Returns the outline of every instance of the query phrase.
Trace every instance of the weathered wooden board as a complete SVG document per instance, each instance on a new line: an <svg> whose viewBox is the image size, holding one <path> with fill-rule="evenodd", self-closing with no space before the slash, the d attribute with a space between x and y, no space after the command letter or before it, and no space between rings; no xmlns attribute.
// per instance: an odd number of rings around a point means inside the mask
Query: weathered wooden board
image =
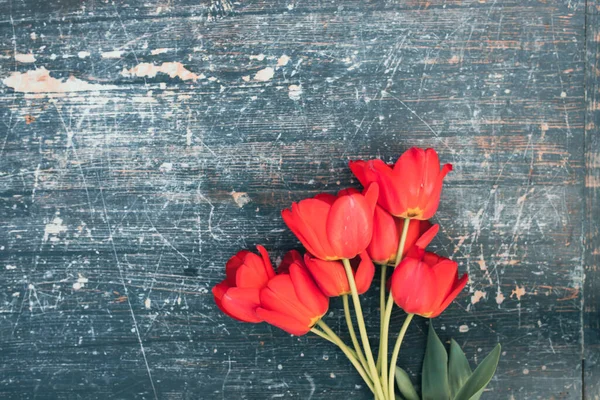
<svg viewBox="0 0 600 400"><path fill-rule="evenodd" d="M600 140L600 86L599 82L600 70L600 1L589 1L587 5L586 58L586 123L585 128L586 136L585 147L586 151L585 166L586 170L585 181L585 213L587 217L584 223L585 265L584 308L584 341L585 345L584 354L584 398L593 400L600 399L600 298L598 289L600 285Z"/></svg>
<svg viewBox="0 0 600 400"><path fill-rule="evenodd" d="M375 157L392 160L409 146L434 146L456 169L449 175L437 219L443 228L433 248L456 259L472 277L467 290L435 324L442 339L457 338L474 365L499 341L505 346L499 369L485 399L580 399L584 388L590 394L598 391L597 354L597 200L597 81L590 67L597 66L597 9L583 1L468 1L326 2L314 1L194 2L0 1L0 398L114 398L207 399L324 398L334 395L367 399L370 395L339 351L311 336L295 338L267 325L238 324L217 312L209 289L223 277L225 261L239 249L263 244L277 257L298 244L278 214L294 200L356 184L346 167L347 159ZM409 329L401 365L418 377L426 325L421 319ZM373 335L378 332L377 294L374 290L363 300ZM346 337L339 303L334 300L328 322ZM402 313L395 314L392 325L399 329ZM581 371L584 352L590 372ZM584 264L589 275L583 296Z"/></svg>

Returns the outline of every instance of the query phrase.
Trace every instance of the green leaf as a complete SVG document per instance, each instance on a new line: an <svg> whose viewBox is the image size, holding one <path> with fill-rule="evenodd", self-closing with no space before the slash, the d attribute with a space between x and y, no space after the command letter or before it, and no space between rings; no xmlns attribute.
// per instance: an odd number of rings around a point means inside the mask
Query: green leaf
<svg viewBox="0 0 600 400"><path fill-rule="evenodd" d="M429 330L425 355L422 372L422 392L423 400L445 400L450 399L450 391L447 374L448 370L448 357L445 348L435 332L431 321L430 320Z"/></svg>
<svg viewBox="0 0 600 400"><path fill-rule="evenodd" d="M400 391L403 397L407 400L420 400L418 395L411 382L408 374L400 367L396 367L395 375L397 384Z"/></svg>
<svg viewBox="0 0 600 400"><path fill-rule="evenodd" d="M491 380L496 370L500 357L501 347L499 343L488 355L475 370L454 398L454 400L475 400L479 399L485 388Z"/></svg>
<svg viewBox="0 0 600 400"><path fill-rule="evenodd" d="M472 371L465 355L456 341L452 338L451 342L449 356L449 370L448 374L450 390L452 396L455 396L471 375Z"/></svg>

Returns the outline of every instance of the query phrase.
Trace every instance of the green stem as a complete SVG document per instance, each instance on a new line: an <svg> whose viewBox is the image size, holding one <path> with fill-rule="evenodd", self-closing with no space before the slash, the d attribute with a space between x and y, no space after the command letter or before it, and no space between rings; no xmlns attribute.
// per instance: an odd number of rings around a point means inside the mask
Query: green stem
<svg viewBox="0 0 600 400"><path fill-rule="evenodd" d="M395 399L395 387L394 383L395 375L395 370L400 349L402 342L408 327L414 315L415 314L407 314L406 318L403 324L395 344L392 355L390 366L388 381L389 386L388 391L389 399Z"/></svg>
<svg viewBox="0 0 600 400"><path fill-rule="evenodd" d="M387 390L388 386L387 380L388 374L388 350L389 328L391 316L394 304L391 289L388 298L387 303L385 308L385 312L382 331L382 335L380 339L381 346L379 352L383 354L382 358L382 366L381 371L384 390L389 399L390 394ZM404 220L402 233L400 239L395 261L395 266L397 266L402 258L406 241L408 230L410 223L410 219L406 218Z"/></svg>
<svg viewBox="0 0 600 400"><path fill-rule="evenodd" d="M344 258L342 260L347 276L351 292L359 329L364 350L365 351L376 395L381 399L385 399L380 379L377 370L371 349L365 325L361 306L352 269L349 260Z"/></svg>
<svg viewBox="0 0 600 400"><path fill-rule="evenodd" d="M311 330L311 332L324 339L330 342L331 343L335 344L335 342L325 333L313 327Z"/></svg>
<svg viewBox="0 0 600 400"><path fill-rule="evenodd" d="M378 353L377 363L377 367L379 374L381 371L381 362L382 358L381 343L381 339L383 335L384 316L386 308L386 299L385 301L386 288L387 265L382 265L381 268L380 300L380 345Z"/></svg>
<svg viewBox="0 0 600 400"><path fill-rule="evenodd" d="M368 365L361 347L360 347L353 324L348 300L348 295L342 295L343 302L346 321L354 348L363 368L368 371Z"/></svg>
<svg viewBox="0 0 600 400"><path fill-rule="evenodd" d="M351 354L351 349L346 346L343 342L327 324L320 319L317 323L325 332L332 340L344 353L350 361L354 366L369 388L372 392L376 394L373 385L369 376L365 371L358 360Z"/></svg>

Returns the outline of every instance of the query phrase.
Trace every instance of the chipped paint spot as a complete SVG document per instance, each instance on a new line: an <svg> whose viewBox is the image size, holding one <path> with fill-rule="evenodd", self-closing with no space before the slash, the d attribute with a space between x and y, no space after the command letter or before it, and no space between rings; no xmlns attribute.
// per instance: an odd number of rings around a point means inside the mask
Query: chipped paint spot
<svg viewBox="0 0 600 400"><path fill-rule="evenodd" d="M288 95L290 99L296 101L300 99L303 91L301 85L291 85L288 87L288 91L289 89Z"/></svg>
<svg viewBox="0 0 600 400"><path fill-rule="evenodd" d="M120 74L127 77L132 76L153 78L159 73L167 74L172 78L179 77L182 81L191 80L195 81L205 78L204 74L198 75L188 70L179 62L166 62L159 65L155 65L151 63L141 63L129 70L125 69Z"/></svg>
<svg viewBox="0 0 600 400"><path fill-rule="evenodd" d="M80 59L84 59L90 56L91 54L90 52L86 51L79 51L77 54L77 55Z"/></svg>
<svg viewBox="0 0 600 400"><path fill-rule="evenodd" d="M144 305L146 309L151 309L151 300L150 298L146 298L145 302L144 300Z"/></svg>
<svg viewBox="0 0 600 400"><path fill-rule="evenodd" d="M172 49L170 48L160 48L152 50L151 51L151 55L157 55L166 53L172 51Z"/></svg>
<svg viewBox="0 0 600 400"><path fill-rule="evenodd" d="M29 93L58 93L77 92L99 90L109 90L116 89L118 86L110 85L93 84L71 76L66 81L51 77L49 71L42 67L23 73L18 72L14 72L2 81L5 85L13 89L18 92Z"/></svg>
<svg viewBox="0 0 600 400"><path fill-rule="evenodd" d="M254 60L263 61L265 59L265 55L264 54L260 54L258 55L251 55L248 57L252 60Z"/></svg>
<svg viewBox="0 0 600 400"><path fill-rule="evenodd" d="M465 333L469 331L469 327L466 325L461 325L459 328L459 332L461 333Z"/></svg>
<svg viewBox="0 0 600 400"><path fill-rule="evenodd" d="M84 287L85 285L85 284L89 282L88 278L85 277L80 274L78 274L78 280L72 285L74 290L78 290Z"/></svg>
<svg viewBox="0 0 600 400"><path fill-rule="evenodd" d="M17 61L21 63L34 63L36 60L35 56L31 53L25 54L16 53L14 57L16 61Z"/></svg>
<svg viewBox="0 0 600 400"><path fill-rule="evenodd" d="M498 292L495 298L496 302L498 305L502 304L505 299L505 297L502 292Z"/></svg>
<svg viewBox="0 0 600 400"><path fill-rule="evenodd" d="M67 227L63 225L63 220L59 217L55 217L52 222L46 224L44 233L43 242L46 242L51 235L58 235L63 232L67 232Z"/></svg>
<svg viewBox="0 0 600 400"><path fill-rule="evenodd" d="M259 71L255 74L254 79L258 81L268 81L273 78L274 74L274 70L272 67L268 67Z"/></svg>
<svg viewBox="0 0 600 400"><path fill-rule="evenodd" d="M169 162L165 162L164 164L163 162L159 168L159 169L161 172L166 173L171 172L173 168L173 163Z"/></svg>
<svg viewBox="0 0 600 400"><path fill-rule="evenodd" d="M101 57L105 59L114 59L121 58L121 56L126 52L122 50L113 50L115 51L103 52L101 53Z"/></svg>
<svg viewBox="0 0 600 400"><path fill-rule="evenodd" d="M487 293L479 290L476 290L472 296L471 297L471 304L475 304L479 302L482 298L483 299L487 298Z"/></svg>
<svg viewBox="0 0 600 400"><path fill-rule="evenodd" d="M526 294L525 288L523 287L519 287L518 284L514 290L512 290L510 297L516 296L518 300L521 300L521 297Z"/></svg>
<svg viewBox="0 0 600 400"><path fill-rule="evenodd" d="M249 195L245 192L238 192L234 191L230 193L232 194L231 195L236 204L241 208L252 201Z"/></svg>
<svg viewBox="0 0 600 400"><path fill-rule="evenodd" d="M291 59L290 58L290 57L284 54L278 59L277 64L278 67L286 66Z"/></svg>
<svg viewBox="0 0 600 400"><path fill-rule="evenodd" d="M242 76L242 80L246 81L244 82L249 82L250 80L250 76L248 75L244 76Z"/></svg>

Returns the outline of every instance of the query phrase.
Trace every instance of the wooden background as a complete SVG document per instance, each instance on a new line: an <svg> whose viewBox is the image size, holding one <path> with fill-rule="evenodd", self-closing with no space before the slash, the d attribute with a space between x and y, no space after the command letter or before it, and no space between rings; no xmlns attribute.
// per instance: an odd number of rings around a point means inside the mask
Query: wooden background
<svg viewBox="0 0 600 400"><path fill-rule="evenodd" d="M503 343L503 357L485 399L600 399L600 91L600 0L473 0L321 1L317 0L221 1L0 0L0 399L168 399L371 398L339 350L311 335L297 338L269 326L238 323L217 312L209 289L224 276L224 262L239 249L263 244L277 257L299 244L282 223L279 210L304 197L357 184L346 167L348 159L378 157L390 162L411 145L436 147L443 161L453 163L436 219L442 226L433 248L458 261L471 278L466 290L435 324L442 339L456 338L475 366L497 342ZM418 382L426 324L421 318L410 327L400 363ZM377 290L363 299L373 337L378 333ZM339 303L335 300L326 321L347 336ZM395 313L392 326L398 330L403 316Z"/></svg>

